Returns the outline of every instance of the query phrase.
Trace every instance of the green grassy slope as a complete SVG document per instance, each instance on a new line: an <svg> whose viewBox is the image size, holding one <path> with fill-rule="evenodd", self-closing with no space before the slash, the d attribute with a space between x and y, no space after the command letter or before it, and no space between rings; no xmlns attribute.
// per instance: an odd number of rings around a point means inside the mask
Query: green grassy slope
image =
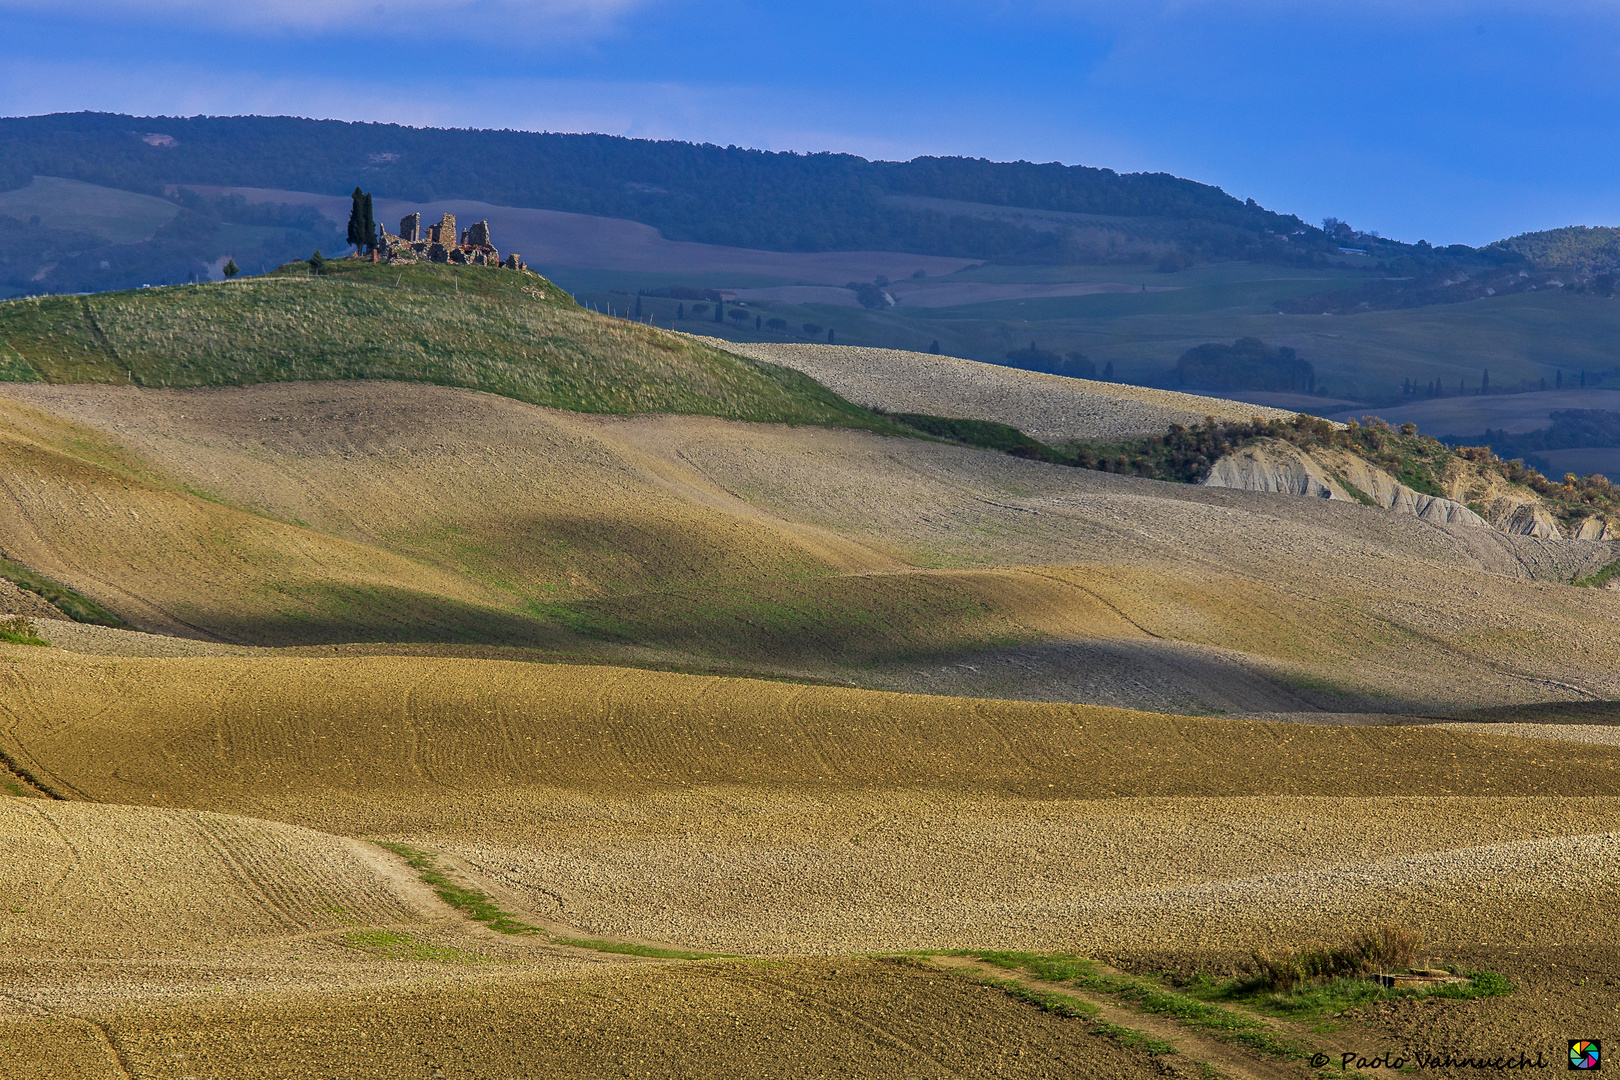
<svg viewBox="0 0 1620 1080"><path fill-rule="evenodd" d="M181 387L324 379L392 379L473 388L544 406L594 413L684 413L750 421L819 424L898 432L902 430L840 398L800 373L732 355L680 336L587 312L544 278L489 268L424 265L400 268L336 260L318 277L297 263L267 276L227 283L0 303L0 354L21 358L0 366L0 377Z"/></svg>

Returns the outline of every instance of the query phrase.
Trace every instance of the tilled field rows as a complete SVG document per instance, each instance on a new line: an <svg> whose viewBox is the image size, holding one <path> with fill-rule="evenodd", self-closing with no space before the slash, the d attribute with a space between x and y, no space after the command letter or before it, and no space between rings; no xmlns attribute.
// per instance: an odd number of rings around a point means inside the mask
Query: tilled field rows
<svg viewBox="0 0 1620 1080"><path fill-rule="evenodd" d="M911 786L1060 797L1408 794L1417 776L1425 793L1440 795L1620 795L1620 748L1462 733L1433 727L1333 727L1143 713L1097 707L928 696L615 668L383 656L322 659L206 657L163 659L91 657L22 646L0 647L0 685L6 704L2 738L9 757L58 794L105 802L218 809L322 824L311 803L542 787L612 792L722 783L841 789Z"/></svg>
<svg viewBox="0 0 1620 1080"><path fill-rule="evenodd" d="M378 874L374 852L358 842L273 822L199 812L0 798L0 838L7 853L7 871L0 883L0 948L10 954L97 957L145 957L164 952L203 953L241 941L334 931L349 926L417 921L421 916L421 888L399 889Z"/></svg>

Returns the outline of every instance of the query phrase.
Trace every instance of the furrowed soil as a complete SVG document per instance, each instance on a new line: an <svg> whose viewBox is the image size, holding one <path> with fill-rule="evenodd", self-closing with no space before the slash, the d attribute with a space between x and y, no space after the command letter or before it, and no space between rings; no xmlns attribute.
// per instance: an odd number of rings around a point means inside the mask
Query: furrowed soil
<svg viewBox="0 0 1620 1080"><path fill-rule="evenodd" d="M239 645L409 645L502 647L579 657L780 672L893 689L1117 705L1175 712L1415 711L1620 695L1620 645L1610 632L1620 595L1562 585L1611 561L1611 544L1538 541L1485 529L1449 528L1357 506L1158 483L1042 464L957 446L822 428L740 424L702 417L596 418L448 388L388 384L317 383L190 391L13 385L2 398L6 515L0 517L0 546L12 559L86 593L144 629Z"/></svg>
<svg viewBox="0 0 1620 1080"><path fill-rule="evenodd" d="M1205 1076L1193 1038L1169 1056L1082 1017L1053 1014L926 961L879 959L904 950L1013 949L1082 953L1136 972L1238 972L1256 951L1334 941L1387 920L1413 927L1429 963L1502 972L1519 988L1505 999L1397 1001L1286 1030L1310 1050L1545 1053L1620 1019L1612 913L1620 895L1620 747L1596 738L1620 689L1619 594L1565 584L1615 558L1611 547L1443 527L1358 506L1125 479L875 433L685 417L588 417L442 386L299 384L189 391L77 386L6 387L0 406L0 554L111 608L141 632L37 618L48 647L0 643L0 756L16 797L0 796L0 1077L1102 1076ZM536 931L501 935L447 902L396 851L408 851ZM1222 1055L1228 1076L1308 1075L1302 1062L1243 1063ZM600 949L635 946L728 957L679 960Z"/></svg>

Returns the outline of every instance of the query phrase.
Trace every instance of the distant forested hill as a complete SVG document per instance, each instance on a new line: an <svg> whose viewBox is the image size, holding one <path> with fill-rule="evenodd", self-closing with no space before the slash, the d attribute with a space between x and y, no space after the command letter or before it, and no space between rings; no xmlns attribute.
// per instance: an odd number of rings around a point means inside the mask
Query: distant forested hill
<svg viewBox="0 0 1620 1080"><path fill-rule="evenodd" d="M1552 269L1565 269L1585 274L1613 274L1620 270L1620 228L1573 226L1563 228L1523 234L1500 241L1490 246L1515 253L1537 265Z"/></svg>
<svg viewBox="0 0 1620 1080"><path fill-rule="evenodd" d="M141 118L110 114L79 113L0 120L0 190L21 186L37 173L161 196L166 184L213 184L345 193L358 182L378 195L421 201L457 198L624 218L651 224L673 239L786 251L885 249L1025 264L1079 262L1075 229L1036 228L986 215L959 214L902 204L889 196L917 196L980 204L1181 222L1182 245L1192 257L1308 261L1332 250L1336 240L1324 232L1209 186L1163 174L1118 174L1103 168L926 157L903 163L877 162L839 153L799 154L605 136L431 129L284 118Z"/></svg>

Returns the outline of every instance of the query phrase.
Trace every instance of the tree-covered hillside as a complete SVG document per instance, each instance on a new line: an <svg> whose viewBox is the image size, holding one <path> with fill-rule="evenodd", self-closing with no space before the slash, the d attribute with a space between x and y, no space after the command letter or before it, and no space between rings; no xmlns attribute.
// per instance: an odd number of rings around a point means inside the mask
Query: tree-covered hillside
<svg viewBox="0 0 1620 1080"><path fill-rule="evenodd" d="M80 113L0 120L0 189L20 187L36 175L56 176L160 196L171 183L343 192L360 183L379 196L423 201L456 198L625 218L655 225L669 238L786 251L885 249L1026 264L1076 262L1071 229L1041 229L993 217L905 206L890 196L917 196L974 203L1182 222L1180 234L1195 256L1310 260L1341 242L1327 233L1205 185L1163 174L1118 174L1104 168L925 157L906 163L876 162L846 154L796 154L609 136L436 129L281 118L141 118L110 114Z"/></svg>
<svg viewBox="0 0 1620 1080"><path fill-rule="evenodd" d="M1514 253L1544 268L1570 270L1582 274L1611 275L1620 270L1620 228L1606 227L1573 226L1564 228L1521 234L1498 242L1490 247Z"/></svg>

